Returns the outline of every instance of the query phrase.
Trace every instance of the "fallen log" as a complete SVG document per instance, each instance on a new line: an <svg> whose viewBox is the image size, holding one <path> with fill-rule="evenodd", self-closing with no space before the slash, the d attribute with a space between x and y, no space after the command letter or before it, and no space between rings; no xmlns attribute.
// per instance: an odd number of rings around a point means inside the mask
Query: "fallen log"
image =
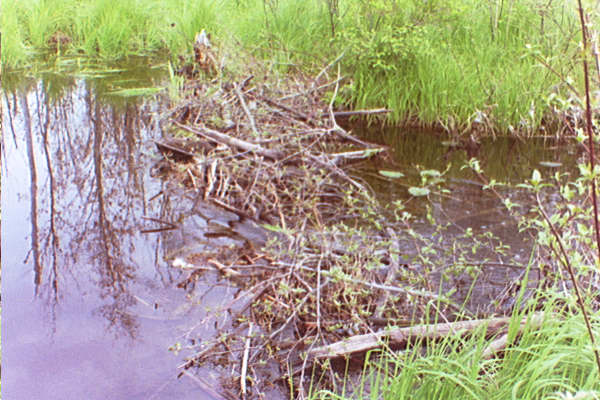
<svg viewBox="0 0 600 400"><path fill-rule="evenodd" d="M389 345L403 345L411 339L436 339L451 335L459 334L464 335L484 326L488 335L492 335L501 331L507 327L512 317L500 317L496 318L474 320L435 324L419 325L410 327L386 329L375 333L354 336L332 344L315 348L308 352L308 358L338 358L368 351L380 347L385 343ZM521 323L521 330L529 319L532 326L539 327L544 321L544 313L535 313L531 316L524 317Z"/></svg>

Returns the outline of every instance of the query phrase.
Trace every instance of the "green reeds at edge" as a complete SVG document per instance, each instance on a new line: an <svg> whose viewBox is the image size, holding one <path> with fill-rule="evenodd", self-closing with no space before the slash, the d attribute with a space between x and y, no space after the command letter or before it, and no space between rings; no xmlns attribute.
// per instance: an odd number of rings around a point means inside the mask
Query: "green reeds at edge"
<svg viewBox="0 0 600 400"><path fill-rule="evenodd" d="M373 353L368 356L360 385L346 394L323 391L313 395L312 399L384 399L388 400L413 399L484 399L489 400L520 399L569 399L568 395L578 395L577 399L600 399L600 380L582 315L566 312L557 317L557 302L549 302L545 308L546 317L542 327L532 327L528 325L516 336L516 330L506 349L494 358L487 359L482 356L486 348L494 338L486 338L483 330L466 337L449 337L436 343L414 343L412 347L402 352L378 354ZM523 314L514 314L510 327L517 328ZM597 313L592 318L597 325L600 317Z"/></svg>
<svg viewBox="0 0 600 400"><path fill-rule="evenodd" d="M215 43L227 51L229 68L247 68L254 57L270 66L270 72L316 71L341 54L346 86L340 92L339 102L358 108L386 107L392 110L391 123L414 121L422 125L440 125L455 131L486 125L498 131L535 134L549 110L560 107L568 97L565 82L580 82L580 72L575 67L578 43L577 16L568 4L543 0L433 0L425 2L418 0L373 1L351 0L119 0L3 0L0 18L3 44L2 64L13 68L31 63L36 57L57 54L93 56L106 61L130 56L165 53L175 61L182 55L189 57L195 33L203 29L211 32Z"/></svg>

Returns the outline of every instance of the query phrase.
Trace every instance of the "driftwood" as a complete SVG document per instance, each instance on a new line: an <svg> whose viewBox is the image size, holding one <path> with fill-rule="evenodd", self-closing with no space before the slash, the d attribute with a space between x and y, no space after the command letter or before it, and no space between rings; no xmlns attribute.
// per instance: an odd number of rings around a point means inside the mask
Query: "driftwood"
<svg viewBox="0 0 600 400"><path fill-rule="evenodd" d="M201 130L193 127L182 124L177 121L173 121L174 124L180 128L199 136L203 136L221 144L224 144L230 147L234 147L245 151L252 152L260 156L276 161L284 158L284 154L278 151L264 148L263 147L253 143L235 138L204 126Z"/></svg>
<svg viewBox="0 0 600 400"><path fill-rule="evenodd" d="M314 358L336 358L364 352L380 347L385 342L389 344L398 345L404 344L412 338L429 339L435 339L454 334L466 334L485 325L488 336L497 333L508 327L511 317L495 318L423 325L401 328L388 329L374 333L354 336L338 342L312 349L308 352L308 356ZM532 326L539 327L544 322L544 313L536 313L529 317L525 317L521 323L521 329L530 317ZM488 351L493 353L502 347L495 346Z"/></svg>

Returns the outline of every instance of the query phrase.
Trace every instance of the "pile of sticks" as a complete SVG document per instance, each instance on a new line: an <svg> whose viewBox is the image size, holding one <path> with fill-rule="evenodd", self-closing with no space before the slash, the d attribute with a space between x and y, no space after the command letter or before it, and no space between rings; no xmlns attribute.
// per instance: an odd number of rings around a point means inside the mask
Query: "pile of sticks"
<svg viewBox="0 0 600 400"><path fill-rule="evenodd" d="M234 257L225 259L210 258L204 265L178 262L178 267L201 270L211 268L233 280L243 289L233 301L222 308L231 316L218 338L204 340L182 368L187 376L191 368L227 358L232 366L234 386L225 396L232 398L259 397L273 380L291 384L301 397L306 384L305 373L312 364L326 358L348 356L424 332L430 336L432 331L449 333L459 329L471 329L478 325L408 328L428 318L427 309L446 316L457 306L428 285L427 279L403 260L396 235L388 226L385 217L377 213L378 207L368 184L352 176L349 166L373 157L385 157L387 149L360 140L340 126L338 118L382 114L388 110L335 111L333 107L342 76L328 77L334 61L313 78L299 78L292 82L256 82L252 75L236 83L193 81L187 83L185 98L169 112L168 118L179 139L156 142L169 164L169 176L183 182L198 198L272 230L271 240L249 246ZM270 373L256 365L271 365L275 359L277 366L272 379L266 378ZM376 333L384 326L398 326L399 332ZM508 323L503 320L493 322L497 332Z"/></svg>

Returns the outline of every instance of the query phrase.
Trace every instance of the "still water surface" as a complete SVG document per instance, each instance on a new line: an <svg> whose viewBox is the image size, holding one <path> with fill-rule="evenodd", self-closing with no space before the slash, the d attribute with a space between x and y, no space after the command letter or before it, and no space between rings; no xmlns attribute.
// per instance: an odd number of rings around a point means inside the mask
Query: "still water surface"
<svg viewBox="0 0 600 400"><path fill-rule="evenodd" d="M172 220L177 212L162 191L162 182L149 176L155 156L154 146L150 139L161 136L161 128L153 121L158 109L157 102L141 104L121 99L115 101L99 100L92 80L72 79L67 87L52 94L52 82L40 80L24 88L3 91L2 186L2 357L3 366L2 393L6 399L212 399L211 395L186 375L177 378L183 354L168 350L175 344L208 333L197 322L206 316L201 307L222 298L223 292L203 298L203 305L176 286L182 276L164 260L164 235L139 232L153 226L148 217ZM201 378L210 385L212 376L206 374Z"/></svg>

